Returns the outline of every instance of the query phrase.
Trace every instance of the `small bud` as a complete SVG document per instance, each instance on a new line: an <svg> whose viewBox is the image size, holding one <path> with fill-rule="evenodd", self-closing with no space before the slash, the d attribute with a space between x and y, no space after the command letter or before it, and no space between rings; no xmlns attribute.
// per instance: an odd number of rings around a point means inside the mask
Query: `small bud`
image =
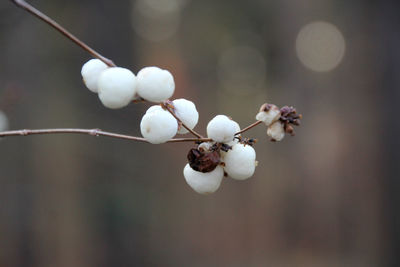
<svg viewBox="0 0 400 267"><path fill-rule="evenodd" d="M272 104L263 104L260 109L260 111L256 116L256 120L261 121L262 121L268 126L279 119L281 115L281 112L277 106Z"/></svg>
<svg viewBox="0 0 400 267"><path fill-rule="evenodd" d="M284 137L285 135L284 124L279 121L276 121L268 127L267 131L267 135L270 136L272 141L281 141Z"/></svg>

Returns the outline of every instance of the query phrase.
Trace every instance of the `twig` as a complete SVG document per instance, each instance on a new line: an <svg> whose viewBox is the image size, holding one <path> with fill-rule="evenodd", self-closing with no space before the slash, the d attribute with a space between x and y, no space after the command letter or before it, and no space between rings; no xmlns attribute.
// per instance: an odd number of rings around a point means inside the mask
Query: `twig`
<svg viewBox="0 0 400 267"><path fill-rule="evenodd" d="M15 3L17 6L27 11L40 19L54 28L69 39L82 48L94 57L97 58L102 61L109 66L112 67L116 66L113 62L113 61L103 56L99 53L90 47L82 41L76 37L52 19L35 8L24 0L11 0L11 2Z"/></svg>
<svg viewBox="0 0 400 267"><path fill-rule="evenodd" d="M258 125L264 122L261 121L257 121L255 122L239 131L240 132L235 133L235 135L238 135L245 132Z"/></svg>
<svg viewBox="0 0 400 267"><path fill-rule="evenodd" d="M164 108L169 112L170 112L173 117L186 129L192 134L198 138L205 138L202 135L191 129L186 125L178 118L174 112L169 106L168 101L170 100L168 100L161 103L159 104Z"/></svg>
<svg viewBox="0 0 400 267"><path fill-rule="evenodd" d="M149 143L145 138L127 135L120 134L109 132L103 131L99 129L88 129L66 128L56 128L52 129L26 129L20 130L6 131L0 132L0 137L17 136L39 135L50 134L87 134L91 136L102 136L128 140ZM212 140L208 138L176 138L166 141L170 143L183 142L207 142Z"/></svg>

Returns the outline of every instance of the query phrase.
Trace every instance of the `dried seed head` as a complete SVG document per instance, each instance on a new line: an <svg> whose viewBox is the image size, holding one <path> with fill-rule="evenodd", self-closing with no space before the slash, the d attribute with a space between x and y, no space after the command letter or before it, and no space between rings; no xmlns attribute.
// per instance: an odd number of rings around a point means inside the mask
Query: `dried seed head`
<svg viewBox="0 0 400 267"><path fill-rule="evenodd" d="M242 144L247 145L253 146L258 140L254 138L247 138L240 136L236 136L238 137L234 137L238 140L238 142Z"/></svg>
<svg viewBox="0 0 400 267"><path fill-rule="evenodd" d="M210 172L212 171L219 165L220 161L220 156L218 151L204 152L198 149L194 148L192 148L189 152L187 156L188 161L191 168L196 171L204 173Z"/></svg>
<svg viewBox="0 0 400 267"><path fill-rule="evenodd" d="M300 125L300 120L302 117L302 115L297 113L296 109L292 107L286 106L285 106L281 108L281 115L279 119L279 120L283 123L285 132L291 134L293 137L295 134L293 125L298 126Z"/></svg>

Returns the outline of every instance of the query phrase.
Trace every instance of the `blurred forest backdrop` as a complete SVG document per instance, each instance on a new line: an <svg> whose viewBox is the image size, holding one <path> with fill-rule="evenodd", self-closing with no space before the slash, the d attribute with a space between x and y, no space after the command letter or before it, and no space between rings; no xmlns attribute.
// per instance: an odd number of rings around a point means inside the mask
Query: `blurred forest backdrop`
<svg viewBox="0 0 400 267"><path fill-rule="evenodd" d="M215 194L208 196L198 195L185 183L182 172L190 144L152 145L105 138L73 135L13 137L0 140L0 266L331 266L400 266L399 124L394 116L398 110L400 86L400 1L297 0L255 0L243 1L183 0L91 1L31 0L33 4L118 65L129 68L136 73L144 66L155 65L168 69L174 74L176 83L175 98L185 97L194 101L200 113L199 131L204 133L207 122L218 113L230 115L244 127L252 122L260 105L267 101L281 106L286 104L294 106L305 116L295 138L286 137L280 144L267 141L266 128L258 127L248 132L247 136L259 138L256 148L259 164L254 177L243 182L226 179ZM103 107L95 94L86 89L81 80L80 68L91 57L51 28L8 1L0 1L0 107L8 116L10 129L67 127L94 128L140 136L139 122L148 105L132 105L120 110L110 110Z"/></svg>

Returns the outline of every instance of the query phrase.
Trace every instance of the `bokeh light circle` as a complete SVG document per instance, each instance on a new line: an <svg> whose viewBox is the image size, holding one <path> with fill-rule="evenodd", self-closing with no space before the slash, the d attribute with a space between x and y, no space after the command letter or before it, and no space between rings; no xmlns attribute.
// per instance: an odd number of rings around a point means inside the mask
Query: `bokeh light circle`
<svg viewBox="0 0 400 267"><path fill-rule="evenodd" d="M334 25L330 23L321 21L317 21L304 25L298 34L296 41L296 52L298 57L302 64L313 71L322 72L327 72L332 70L337 67L342 60L345 52L345 40L339 29Z"/></svg>

